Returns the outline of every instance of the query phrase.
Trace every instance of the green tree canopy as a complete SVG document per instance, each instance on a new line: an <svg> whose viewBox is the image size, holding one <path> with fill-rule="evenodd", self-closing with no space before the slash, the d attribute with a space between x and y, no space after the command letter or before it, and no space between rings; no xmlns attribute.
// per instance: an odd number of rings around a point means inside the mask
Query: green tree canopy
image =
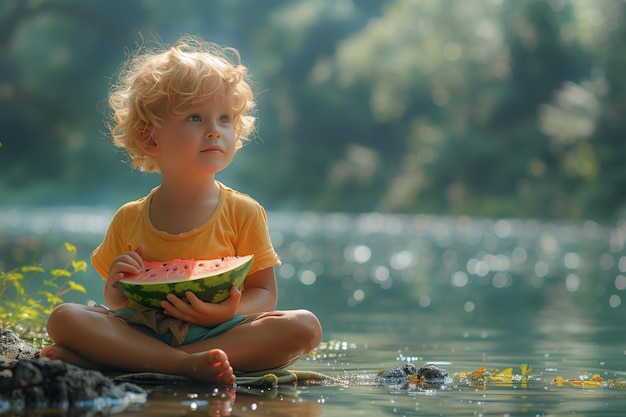
<svg viewBox="0 0 626 417"><path fill-rule="evenodd" d="M259 107L258 141L245 147L222 177L225 182L258 198L269 209L421 212L499 216L613 219L624 214L626 169L621 161L626 153L621 111L626 89L624 33L626 4L622 1L550 0L393 0L366 2L343 0L314 0L257 2L241 0L161 2L144 1L42 0L29 2L9 1L0 4L0 142L0 190L5 204L105 204L115 206L144 194L158 182L158 177L133 174L123 153L113 149L103 123L109 80L129 49L157 38L170 43L184 33L196 33L218 43L238 48L254 79Z"/></svg>

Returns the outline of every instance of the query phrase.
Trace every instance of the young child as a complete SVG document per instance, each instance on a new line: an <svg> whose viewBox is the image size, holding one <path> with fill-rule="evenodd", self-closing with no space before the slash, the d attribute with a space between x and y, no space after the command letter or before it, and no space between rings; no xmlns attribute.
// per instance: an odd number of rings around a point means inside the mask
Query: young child
<svg viewBox="0 0 626 417"><path fill-rule="evenodd" d="M109 100L113 115L111 131L115 144L125 149L138 170L161 173L162 183L143 198L123 205L116 213L101 244L92 253L92 264L105 279L104 297L109 308L68 303L58 306L50 316L47 331L54 344L43 349L40 356L67 361L85 367L133 372L148 371L175 374L214 384L234 384L236 371L249 372L287 366L319 344L322 330L317 317L307 310L276 311L277 289L274 267L280 263L270 241L265 211L255 200L218 182L214 176L229 165L234 155L254 129L254 97L247 80L247 73L236 50L218 47L199 38L185 36L172 47L157 51L137 50L120 69L117 84L112 87ZM253 265L241 291L233 287L229 298L218 304L204 303L192 293L187 293L188 303L170 293L161 310L144 308L129 301L116 286L118 279L142 271L144 261L163 261L173 259L206 259L254 254Z"/></svg>

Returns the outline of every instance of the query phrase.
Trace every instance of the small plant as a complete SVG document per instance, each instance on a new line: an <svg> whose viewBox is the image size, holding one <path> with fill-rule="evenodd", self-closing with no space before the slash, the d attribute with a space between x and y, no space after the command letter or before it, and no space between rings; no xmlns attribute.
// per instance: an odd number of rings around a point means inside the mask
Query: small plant
<svg viewBox="0 0 626 417"><path fill-rule="evenodd" d="M70 292L75 291L86 293L85 288L73 280L75 273L86 272L88 264L84 261L75 260L76 246L66 242L64 246L70 256L64 268L46 270L43 266L34 264L18 267L8 272L0 271L0 327L12 329L23 337L28 338L46 337L44 330L48 318L53 309L63 301L62 297Z"/></svg>

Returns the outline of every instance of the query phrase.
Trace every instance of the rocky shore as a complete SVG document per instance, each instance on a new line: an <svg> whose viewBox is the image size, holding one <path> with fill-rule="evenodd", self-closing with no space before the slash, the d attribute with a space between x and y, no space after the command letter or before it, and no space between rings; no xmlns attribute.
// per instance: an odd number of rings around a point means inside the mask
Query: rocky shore
<svg viewBox="0 0 626 417"><path fill-rule="evenodd" d="M126 382L117 384L100 372L85 369L59 361L53 361L39 357L39 348L20 339L14 332L0 328L0 414L9 411L18 411L39 408L103 410L109 408L119 408L135 402L145 402L146 392L137 385Z"/></svg>
<svg viewBox="0 0 626 417"><path fill-rule="evenodd" d="M90 370L62 362L39 357L39 348L19 338L14 332L0 328L0 415L10 412L17 412L39 409L69 410L67 416L76 410L82 415L107 415L125 408L130 404L143 403L147 401L147 392L141 387L127 380L112 379L98 371ZM371 383L401 387L440 387L452 381L445 369L427 363L419 368L409 364L379 372L372 377ZM281 375L251 374L240 378L241 387L273 385L285 383L290 384L301 382L336 383L340 380L316 373L281 370ZM155 374L147 374L151 381L170 376ZM132 374L136 377L135 382L142 379L143 374ZM358 379L351 382L359 385Z"/></svg>

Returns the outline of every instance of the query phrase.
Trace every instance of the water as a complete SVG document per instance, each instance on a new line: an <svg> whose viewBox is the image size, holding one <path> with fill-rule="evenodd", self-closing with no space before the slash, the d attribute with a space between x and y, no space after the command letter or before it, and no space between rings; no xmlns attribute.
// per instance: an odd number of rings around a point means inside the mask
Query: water
<svg viewBox="0 0 626 417"><path fill-rule="evenodd" d="M344 379L345 383L323 386L287 386L267 391L223 389L216 391L203 386L185 385L149 386L148 402L119 412L120 416L224 415L347 416L563 416L623 416L626 340L624 317L626 306L626 222L604 225L593 222L565 223L502 219L453 218L433 216L360 215L269 212L272 237L283 263L277 270L280 293L279 308L307 308L318 314L324 327L323 345L310 356L301 359L292 368L319 372ZM98 242L113 211L106 209L69 208L64 210L0 210L0 256L6 269L13 262L31 256L51 227L55 226L41 252L49 263L63 261L53 249L66 239L75 244L84 258ZM454 376L453 384L436 389L373 384L376 371L396 367L408 362L417 366L434 361ZM520 377L522 363L531 365L530 380L476 383L460 376L484 368L487 372L511 368L515 377ZM89 297L99 303L100 282L92 269L82 283L90 282ZM595 375L602 378L606 386L582 388L567 382L588 379ZM559 376L566 380L562 386L554 382Z"/></svg>

